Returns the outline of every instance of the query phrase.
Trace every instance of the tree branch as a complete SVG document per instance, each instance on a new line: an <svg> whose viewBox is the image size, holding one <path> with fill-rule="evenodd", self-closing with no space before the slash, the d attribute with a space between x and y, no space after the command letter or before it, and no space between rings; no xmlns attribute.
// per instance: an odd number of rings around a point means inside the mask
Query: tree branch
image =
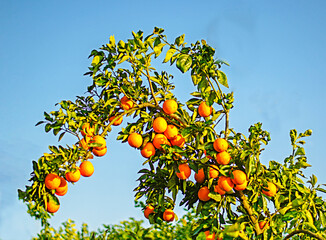
<svg viewBox="0 0 326 240"><path fill-rule="evenodd" d="M294 231L287 235L284 239L285 240L289 239L295 235L303 233L311 236L312 237L313 237L319 240L324 240L326 239L320 236L315 233L312 232L308 230L294 230Z"/></svg>

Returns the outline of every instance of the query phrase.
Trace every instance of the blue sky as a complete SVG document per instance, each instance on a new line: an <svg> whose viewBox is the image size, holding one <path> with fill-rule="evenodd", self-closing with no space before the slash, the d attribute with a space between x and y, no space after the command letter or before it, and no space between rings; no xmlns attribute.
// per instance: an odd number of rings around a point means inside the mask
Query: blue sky
<svg viewBox="0 0 326 240"><path fill-rule="evenodd" d="M131 38L131 31L143 30L147 36L155 26L162 27L170 40L184 33L188 44L204 38L216 50L216 56L228 61L232 66L223 69L228 75L230 89L235 93L235 107L231 114L231 127L245 134L251 124L262 121L264 129L271 132L272 141L262 156L263 162L270 160L282 161L290 153L289 130L295 128L299 131L313 129L313 136L307 139L306 150L311 168L306 171L307 175L314 173L318 178L319 183L326 183L326 176L322 173L326 166L324 158L325 120L326 32L326 2L321 0L311 1L294 0L284 1L178 1L37 1L1 0L0 5L0 79L1 83L0 94L0 231L0 239L29 239L40 230L40 224L26 214L26 206L17 199L17 189L26 186L32 168L30 163L47 151L47 145L57 145L57 138L44 132L43 127L33 127L43 116L43 112L55 109L54 104L63 99L75 100L75 96L84 94L91 80L83 76L91 62L88 58L91 51L108 42L109 36L114 35L117 40ZM92 229L96 229L103 224L115 224L130 217L143 220L143 214L133 206L133 188L137 186L137 171L144 161L137 151L115 140L118 128L108 136L108 155L94 160L95 172L91 178L83 179L69 189L68 194L61 198L61 209L50 221L55 227L69 218L75 220L78 226L85 221ZM175 94L182 100L186 100L191 87L178 79L178 72L174 70L176 87ZM67 138L65 142L71 144L76 140Z"/></svg>

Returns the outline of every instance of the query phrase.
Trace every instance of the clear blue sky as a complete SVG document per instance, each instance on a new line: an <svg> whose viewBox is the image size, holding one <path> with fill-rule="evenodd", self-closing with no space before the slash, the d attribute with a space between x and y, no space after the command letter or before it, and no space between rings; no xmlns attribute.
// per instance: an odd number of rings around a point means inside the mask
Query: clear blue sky
<svg viewBox="0 0 326 240"><path fill-rule="evenodd" d="M316 173L319 183L326 183L324 150L326 133L325 124L326 29L326 2L322 0L310 1L295 0L283 1L233 1L90 1L19 1L1 0L0 5L0 78L1 82L0 97L0 239L29 239L40 230L40 224L26 214L26 206L17 199L17 190L28 183L32 160L36 160L47 150L47 146L57 144L57 138L44 132L43 127L34 127L35 123L43 119L43 112L55 109L54 104L62 99L74 100L76 95L82 95L92 80L83 76L91 62L87 58L91 50L99 47L107 42L110 35L125 40L131 36L131 31L143 30L147 35L157 26L166 29L166 35L172 40L184 32L188 43L204 39L216 49L217 57L227 60L232 66L223 69L228 75L231 90L235 92L235 108L231 114L231 127L246 133L249 126L260 121L265 129L271 132L272 141L263 155L263 161L273 160L282 161L290 153L289 130L295 128L301 131L312 129L314 135L307 140L306 151L311 168L306 173ZM128 146L115 141L117 130L110 133L107 156L94 160L95 172L90 179L82 179L74 186L70 187L67 195L61 198L61 209L50 222L56 227L62 222L70 218L76 221L78 227L83 222L87 222L93 230L104 224L114 224L131 217L143 220L143 214L133 206L133 188L137 186L137 172L143 161L139 153ZM177 88L175 92L182 100L188 98L180 82L175 78ZM66 143L73 143L73 139L67 139Z"/></svg>

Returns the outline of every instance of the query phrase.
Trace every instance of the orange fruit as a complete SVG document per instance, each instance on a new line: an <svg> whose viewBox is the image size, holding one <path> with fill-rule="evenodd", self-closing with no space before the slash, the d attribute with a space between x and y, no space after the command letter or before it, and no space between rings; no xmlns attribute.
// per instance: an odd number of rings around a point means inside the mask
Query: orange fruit
<svg viewBox="0 0 326 240"><path fill-rule="evenodd" d="M262 192L264 194L267 196L273 197L273 195L274 197L277 191L277 188L275 184L271 182L268 182L268 187L265 189L269 189L267 191L263 189Z"/></svg>
<svg viewBox="0 0 326 240"><path fill-rule="evenodd" d="M183 138L181 134L178 134L175 138L171 139L171 143L173 146L177 146L181 148L183 147L185 143L185 139Z"/></svg>
<svg viewBox="0 0 326 240"><path fill-rule="evenodd" d="M166 222L170 222L174 220L175 216L175 214L172 209L166 209L163 214L163 218Z"/></svg>
<svg viewBox="0 0 326 240"><path fill-rule="evenodd" d="M94 143L101 144L101 146L95 147L93 148L100 150L98 149L102 149L106 147L106 141L102 136L98 135L94 136L90 141L90 143Z"/></svg>
<svg viewBox="0 0 326 240"><path fill-rule="evenodd" d="M175 113L177 111L178 105L176 101L172 99L168 99L170 100L166 100L163 104L163 110L165 113L169 115Z"/></svg>
<svg viewBox="0 0 326 240"><path fill-rule="evenodd" d="M213 233L211 234L209 230L208 230L204 232L206 237L206 240L215 240L215 233Z"/></svg>
<svg viewBox="0 0 326 240"><path fill-rule="evenodd" d="M116 126L120 125L122 123L123 119L122 115L121 117L114 121L113 125ZM109 120L111 123L116 116L111 116L109 119Z"/></svg>
<svg viewBox="0 0 326 240"><path fill-rule="evenodd" d="M91 124L89 123L84 123L82 126L81 134L84 136L86 135L91 136L95 135L94 134L95 129L89 125Z"/></svg>
<svg viewBox="0 0 326 240"><path fill-rule="evenodd" d="M104 156L107 152L107 147L99 149L97 148L93 148L92 152L95 156L99 157Z"/></svg>
<svg viewBox="0 0 326 240"><path fill-rule="evenodd" d="M231 159L231 157L229 153L225 151L221 152L216 155L216 162L222 165L226 165L229 164L229 163Z"/></svg>
<svg viewBox="0 0 326 240"><path fill-rule="evenodd" d="M183 163L178 166L179 172L176 172L177 177L182 180L184 180L188 179L191 174L191 170L188 164L187 163Z"/></svg>
<svg viewBox="0 0 326 240"><path fill-rule="evenodd" d="M54 213L58 211L60 207L60 205L59 200L55 197L56 198L55 200L51 199L47 202L47 209L46 207L47 212L52 213Z"/></svg>
<svg viewBox="0 0 326 240"><path fill-rule="evenodd" d="M218 152L222 152L227 150L228 148L228 143L225 139L221 138L219 138L215 140L213 144L214 149Z"/></svg>
<svg viewBox="0 0 326 240"><path fill-rule="evenodd" d="M146 144L141 151L141 155L145 158L151 158L149 157L154 156L156 151L155 152L155 148L154 146L151 142L147 142Z"/></svg>
<svg viewBox="0 0 326 240"><path fill-rule="evenodd" d="M260 221L259 224L260 229L263 229L265 226L267 222L268 221L263 220L265 221ZM268 225L269 227L269 222Z"/></svg>
<svg viewBox="0 0 326 240"><path fill-rule="evenodd" d="M139 133L133 132L135 133L131 133L128 137L128 142L131 147L139 148L142 144L143 143L143 139L141 135Z"/></svg>
<svg viewBox="0 0 326 240"><path fill-rule="evenodd" d="M219 188L226 192L228 192L232 190L234 186L234 183L232 182L230 177L221 176L218 180L218 184Z"/></svg>
<svg viewBox="0 0 326 240"><path fill-rule="evenodd" d="M128 110L132 108L133 108L134 104L133 101L132 101L128 98L125 96L119 101L121 102L121 106L124 110Z"/></svg>
<svg viewBox="0 0 326 240"><path fill-rule="evenodd" d="M93 164L89 161L85 161L81 163L79 167L80 173L82 176L86 177L90 177L94 172L94 168Z"/></svg>
<svg viewBox="0 0 326 240"><path fill-rule="evenodd" d="M215 165L210 165L209 170L209 178L214 178L214 179L218 177L219 173L218 169L217 171L218 167Z"/></svg>
<svg viewBox="0 0 326 240"><path fill-rule="evenodd" d="M150 205L146 206L146 207L144 211L144 215L148 220L150 213L151 215L154 211L154 207Z"/></svg>
<svg viewBox="0 0 326 240"><path fill-rule="evenodd" d="M73 183L78 181L79 180L81 175L79 169L77 169L73 172L67 172L65 175L66 180Z"/></svg>
<svg viewBox="0 0 326 240"><path fill-rule="evenodd" d="M57 188L56 189L55 194L59 196L62 196L66 194L68 190L68 185L66 180L62 177L60 177L61 182L60 183L59 187Z"/></svg>
<svg viewBox="0 0 326 240"><path fill-rule="evenodd" d="M235 185L234 188L234 189L238 191L242 191L245 190L248 184L248 183L246 180L243 184L239 185Z"/></svg>
<svg viewBox="0 0 326 240"><path fill-rule="evenodd" d="M202 102L199 106L198 108L198 112L201 117L207 117L212 114L212 109L211 105L210 107L206 105L206 102Z"/></svg>
<svg viewBox="0 0 326 240"><path fill-rule="evenodd" d="M210 192L207 186L203 186L205 187L200 188L198 192L198 198L202 201L207 201L211 199L208 195Z"/></svg>
<svg viewBox="0 0 326 240"><path fill-rule="evenodd" d="M79 143L80 147L84 149L84 150L88 150L89 149L87 139L86 141L84 137L83 139L81 139Z"/></svg>
<svg viewBox="0 0 326 240"><path fill-rule="evenodd" d="M199 169L197 174L196 172L195 175L195 180L199 183L203 183L205 180L205 174L203 169Z"/></svg>
<svg viewBox="0 0 326 240"><path fill-rule="evenodd" d="M160 149L161 151L162 147L161 145L164 144L170 145L170 143L164 134L156 134L154 137L153 141L153 145L154 145L156 149Z"/></svg>
<svg viewBox="0 0 326 240"><path fill-rule="evenodd" d="M226 192L223 190L217 185L215 185L214 190L214 192L221 194L219 195L224 195Z"/></svg>
<svg viewBox="0 0 326 240"><path fill-rule="evenodd" d="M164 133L164 132L167 128L167 124L166 120L162 117L158 117L154 119L153 124L153 128L156 133Z"/></svg>
<svg viewBox="0 0 326 240"><path fill-rule="evenodd" d="M61 182L61 180L59 176L55 173L50 173L45 177L45 181L44 182L46 187L51 190L54 189L58 188Z"/></svg>
<svg viewBox="0 0 326 240"><path fill-rule="evenodd" d="M247 176L246 175L243 171L239 170L234 170L232 173L234 178L232 179L231 179L234 184L236 185L240 185L244 184L247 180Z"/></svg>
<svg viewBox="0 0 326 240"><path fill-rule="evenodd" d="M167 127L165 131L164 130L164 135L170 140L175 138L178 134L178 128L176 126L172 125L167 125Z"/></svg>

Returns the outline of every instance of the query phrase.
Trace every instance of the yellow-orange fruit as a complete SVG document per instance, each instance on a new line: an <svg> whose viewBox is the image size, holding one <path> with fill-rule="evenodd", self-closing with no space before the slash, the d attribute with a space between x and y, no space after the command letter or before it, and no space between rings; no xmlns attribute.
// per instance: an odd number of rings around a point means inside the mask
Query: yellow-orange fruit
<svg viewBox="0 0 326 240"><path fill-rule="evenodd" d="M123 117L121 115L121 117L114 121L113 125L115 126L119 126L122 122L123 121ZM111 116L109 119L109 120L111 123L116 116Z"/></svg>
<svg viewBox="0 0 326 240"><path fill-rule="evenodd" d="M209 170L209 178L214 178L214 179L218 177L219 173L218 168L216 165L210 165Z"/></svg>
<svg viewBox="0 0 326 240"><path fill-rule="evenodd" d="M163 214L163 218L166 222L170 222L174 220L175 216L175 214L172 209L166 209Z"/></svg>
<svg viewBox="0 0 326 240"><path fill-rule="evenodd" d="M52 213L54 213L58 211L60 207L60 204L58 199L56 197L57 202L54 200L49 200L47 203L47 209L46 207L47 212Z"/></svg>
<svg viewBox="0 0 326 240"><path fill-rule="evenodd" d="M76 171L71 172L67 172L65 175L66 180L73 183L78 181L79 180L81 175L79 169L74 170Z"/></svg>
<svg viewBox="0 0 326 240"><path fill-rule="evenodd" d="M154 207L150 205L146 206L146 207L144 211L144 215L148 220L150 213L151 215L154 211Z"/></svg>
<svg viewBox="0 0 326 240"><path fill-rule="evenodd" d="M214 190L214 192L221 194L219 195L224 195L226 192L223 190L217 185L215 185Z"/></svg>
<svg viewBox="0 0 326 240"><path fill-rule="evenodd" d="M232 182L230 177L220 176L218 180L218 184L219 188L221 188L223 191L228 192L232 190L234 186L234 183Z"/></svg>
<svg viewBox="0 0 326 240"><path fill-rule="evenodd" d="M164 134L156 134L153 139L153 145L154 145L156 149L160 149L161 151L162 147L161 145L164 144L170 145L170 143Z"/></svg>
<svg viewBox="0 0 326 240"><path fill-rule="evenodd" d="M241 185L247 181L247 177L245 173L243 171L239 170L234 170L232 173L234 178L232 179L231 177L232 182L237 185Z"/></svg>
<svg viewBox="0 0 326 240"><path fill-rule="evenodd" d="M166 120L162 117L158 117L154 119L153 124L153 128L156 133L164 133L164 132L167 128L167 124Z"/></svg>
<svg viewBox="0 0 326 240"><path fill-rule="evenodd" d="M79 167L80 173L83 177L90 177L94 172L94 168L93 164L89 161L85 161L81 163Z"/></svg>
<svg viewBox="0 0 326 240"><path fill-rule="evenodd" d="M55 173L50 173L45 177L45 181L44 182L46 187L51 190L54 189L58 188L61 182L61 180L59 176Z"/></svg>
<svg viewBox="0 0 326 240"><path fill-rule="evenodd" d="M128 110L132 108L133 108L134 104L133 101L132 101L128 98L125 96L124 97L123 96L121 100L120 103L121 101L121 106L124 110Z"/></svg>
<svg viewBox="0 0 326 240"><path fill-rule="evenodd" d="M221 138L219 138L215 140L213 144L214 149L218 152L222 152L227 150L228 148L228 143L225 139Z"/></svg>
<svg viewBox="0 0 326 240"><path fill-rule="evenodd" d="M176 126L172 125L167 125L167 127L165 131L164 130L164 135L170 140L175 138L178 134L178 128Z"/></svg>
<svg viewBox="0 0 326 240"><path fill-rule="evenodd" d="M203 102L199 105L198 110L199 115L203 117L207 117L212 114L212 107L207 106L206 102Z"/></svg>
<svg viewBox="0 0 326 240"><path fill-rule="evenodd" d="M207 201L211 199L208 195L210 192L207 186L203 186L205 187L200 188L198 192L198 198L202 201Z"/></svg>
<svg viewBox="0 0 326 240"><path fill-rule="evenodd" d="M154 156L156 151L154 146L151 142L147 142L146 144L141 151L141 155L145 158L151 158L149 157Z"/></svg>
<svg viewBox="0 0 326 240"><path fill-rule="evenodd" d="M204 232L206 237L206 240L215 240L215 233L213 233L211 234L209 230L208 230Z"/></svg>
<svg viewBox="0 0 326 240"><path fill-rule="evenodd" d="M60 184L58 188L56 188L55 194L59 196L62 196L66 194L68 190L68 185L66 180L62 177L60 177Z"/></svg>
<svg viewBox="0 0 326 240"><path fill-rule="evenodd" d="M91 136L95 135L94 134L95 129L89 125L91 124L89 123L84 123L82 126L81 134L84 136L86 135Z"/></svg>
<svg viewBox="0 0 326 240"><path fill-rule="evenodd" d="M176 137L170 140L172 145L175 146L177 146L181 148L183 147L185 143L185 139L183 138L181 134L178 134Z"/></svg>
<svg viewBox="0 0 326 240"><path fill-rule="evenodd" d="M128 142L131 147L139 148L142 144L143 143L143 139L141 135L139 133L133 132L135 133L131 133L128 137Z"/></svg>
<svg viewBox="0 0 326 240"><path fill-rule="evenodd" d="M271 197L275 196L276 192L277 192L277 188L275 184L271 182L268 182L268 184L267 191L263 190L265 189L262 190L263 194L267 195L265 196L269 196Z"/></svg>
<svg viewBox="0 0 326 240"><path fill-rule="evenodd" d="M182 180L185 180L189 178L191 174L191 170L188 164L187 163L183 163L178 166L179 172L176 172L177 177Z"/></svg>
<svg viewBox="0 0 326 240"><path fill-rule="evenodd" d="M238 191L242 191L246 189L248 184L248 181L246 181L242 184L240 185L236 185L235 184L234 189Z"/></svg>
<svg viewBox="0 0 326 240"><path fill-rule="evenodd" d="M216 162L222 165L226 165L229 164L229 163L231 159L231 157L229 153L225 151L221 152L216 155Z"/></svg>
<svg viewBox="0 0 326 240"><path fill-rule="evenodd" d="M103 147L105 148L99 148L101 149L95 148L93 148L92 151L93 154L98 157L104 156L107 152L107 147Z"/></svg>
<svg viewBox="0 0 326 240"><path fill-rule="evenodd" d="M265 221L260 221L259 224L260 229L263 229L265 226L267 222L268 221L263 220ZM268 225L266 226L269 226L269 222Z"/></svg>
<svg viewBox="0 0 326 240"><path fill-rule="evenodd" d="M89 149L88 144L88 143L85 139L84 137L83 139L81 139L79 143L80 147L81 147L85 150L88 150Z"/></svg>
<svg viewBox="0 0 326 240"><path fill-rule="evenodd" d="M205 180L205 176L204 171L203 169L199 169L197 174L196 172L195 175L195 180L199 183L203 183Z"/></svg>
<svg viewBox="0 0 326 240"><path fill-rule="evenodd" d="M90 141L90 143L94 143L101 144L101 146L95 147L94 148L98 149L102 149L106 147L106 141L102 136L98 135L94 136Z"/></svg>
<svg viewBox="0 0 326 240"><path fill-rule="evenodd" d="M165 113L169 115L175 113L177 111L178 105L176 101L172 99L168 99L170 100L166 100L163 104L163 110Z"/></svg>

